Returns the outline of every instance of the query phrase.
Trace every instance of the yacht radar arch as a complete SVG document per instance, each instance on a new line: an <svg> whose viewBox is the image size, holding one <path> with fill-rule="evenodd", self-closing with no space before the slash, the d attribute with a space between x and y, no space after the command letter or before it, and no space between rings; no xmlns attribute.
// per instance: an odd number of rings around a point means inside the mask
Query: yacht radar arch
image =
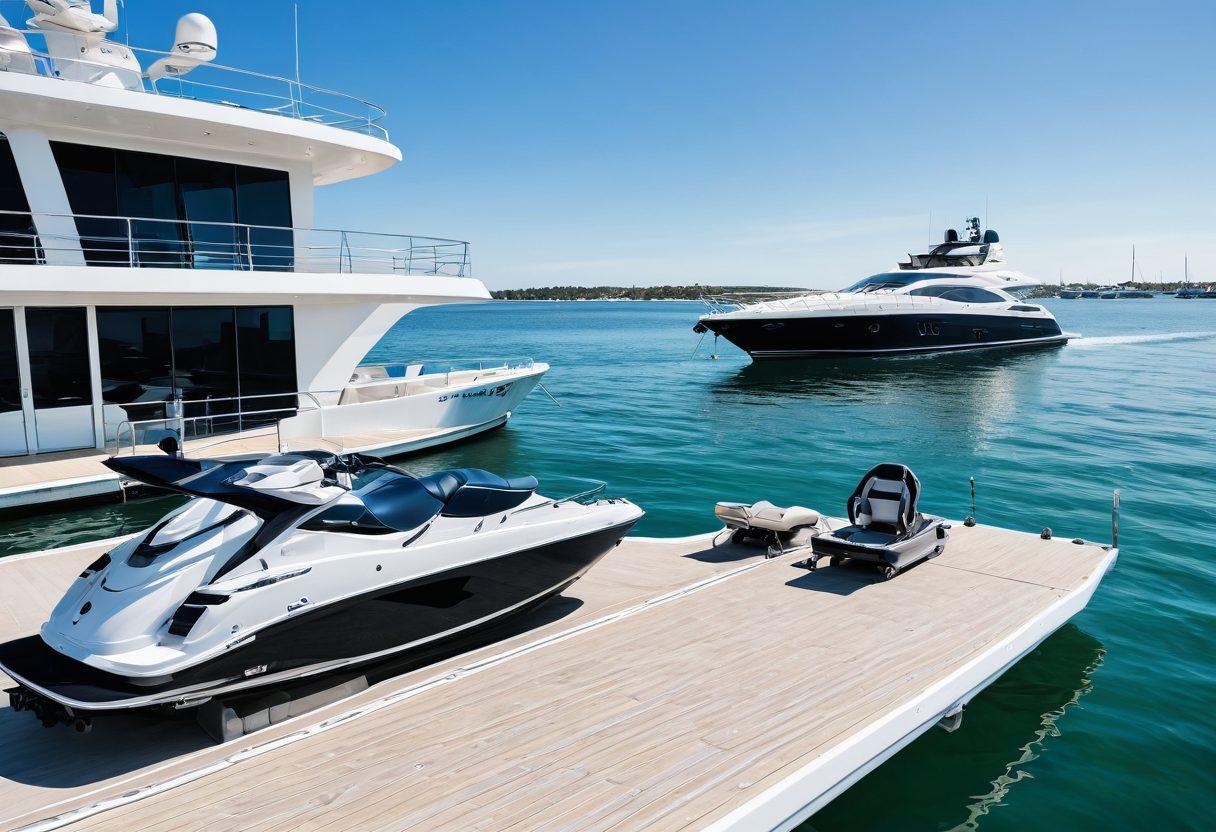
<svg viewBox="0 0 1216 832"><path fill-rule="evenodd" d="M100 463L109 455L138 453L169 439L179 451L225 457L284 451L316 446L389 455L454 441L504 424L549 367L525 357L413 360L394 365L364 366L364 356L403 315L422 306L489 301L489 292L473 275L468 242L444 237L316 227L313 217L316 188L376 173L400 161L402 152L389 141L382 108L346 93L218 64L218 29L207 16L192 12L179 18L168 53L107 41L118 24L117 4L109 1L100 15L84 0L27 0L34 14L22 30L0 21L0 388L0 509L119 492L120 476Z"/></svg>

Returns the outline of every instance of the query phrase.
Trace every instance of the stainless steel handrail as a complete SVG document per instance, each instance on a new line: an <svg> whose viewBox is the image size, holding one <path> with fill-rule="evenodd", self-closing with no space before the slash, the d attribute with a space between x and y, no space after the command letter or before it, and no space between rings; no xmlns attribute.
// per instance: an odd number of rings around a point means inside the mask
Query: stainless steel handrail
<svg viewBox="0 0 1216 832"><path fill-rule="evenodd" d="M205 101L223 106L235 106L295 119L309 121L387 139L387 131L378 123L388 114L384 108L359 97L282 77L214 63L204 63L196 66L189 76L166 77L153 81L146 76L147 66L138 74L143 92ZM62 65L79 65L101 73L135 76L135 70L80 58L57 57L31 47L28 51L0 48L12 57L9 71L23 72L11 66L21 66L20 58L29 58L38 76L80 83L93 82L62 77ZM212 72L226 78L256 79L280 87L279 91L269 92L245 86L232 86L201 81L197 76ZM208 98L195 94L196 90L232 93L274 100L277 105L246 107L241 103L217 97ZM179 57L167 52L113 43L114 47L154 58ZM305 92L316 97L331 97L335 100L332 106L305 99ZM26 36L42 37L47 33L37 29L14 30ZM161 89L161 83L176 85L176 90ZM346 111L353 106L364 110L363 114Z"/></svg>
<svg viewBox="0 0 1216 832"><path fill-rule="evenodd" d="M539 503L522 507L510 512L508 516L512 516L550 506L555 507L565 503L584 500L605 491L607 487L607 482L590 478L573 478L595 483L594 487L575 494L559 498L548 498Z"/></svg>
<svg viewBox="0 0 1216 832"><path fill-rule="evenodd" d="M105 403L107 407L125 408L170 406L176 411L175 415L145 419L122 419L115 428L113 457L122 453L124 428L130 439L130 451L133 455L138 445L137 432L138 428L161 424L170 432L176 434L180 445L184 447L187 437L186 425L206 421L237 419L237 434L244 431L243 422L246 417L262 416L272 414L286 414L274 420L279 451L283 448L279 427L280 421L303 412L312 412L297 404L293 406L256 410L243 410L240 405L246 400L257 399L296 397L309 400L313 405L312 409L324 414L324 408L313 391L287 391L280 393L255 394L243 396L200 399L188 399L176 398L159 401L137 401L117 404ZM237 410L186 417L183 408L192 405L210 406L222 402L238 402ZM109 453L109 439L107 431L102 432ZM314 391L324 393L337 391ZM196 435L196 439L205 437Z"/></svg>
<svg viewBox="0 0 1216 832"><path fill-rule="evenodd" d="M28 218L33 226L46 225L38 219L71 219L77 227L77 234L0 231L0 258L38 264L48 263L48 254L64 253L77 254L112 265L140 267L352 273L357 272L466 276L470 270L470 247L466 241L417 235L205 221L8 210L0 210L0 214ZM115 224L116 233L81 233L78 220ZM196 240L201 229L228 229L232 240ZM256 232L291 233L291 243L258 242ZM172 235L148 235L140 224L172 229ZM28 257L18 256L19 251L29 251Z"/></svg>
<svg viewBox="0 0 1216 832"><path fill-rule="evenodd" d="M402 376L387 376L383 378L375 378L360 382L359 386L406 382L429 376L445 375L445 386L451 385L451 374L462 372L483 372L493 370L525 370L533 368L536 362L530 357L484 357L486 358L431 359L406 362L374 362L357 365L356 369L376 369L403 368ZM406 377L404 373L409 367L422 365L422 372L416 377ZM426 372L427 365L448 366L445 371L430 373ZM459 368L452 366L463 363L477 363L476 367Z"/></svg>

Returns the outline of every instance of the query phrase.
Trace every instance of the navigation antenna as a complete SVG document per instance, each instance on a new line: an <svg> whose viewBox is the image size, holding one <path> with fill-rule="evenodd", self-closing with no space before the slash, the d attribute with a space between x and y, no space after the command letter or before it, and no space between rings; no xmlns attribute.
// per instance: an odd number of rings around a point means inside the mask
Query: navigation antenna
<svg viewBox="0 0 1216 832"><path fill-rule="evenodd" d="M298 3L293 3L294 54L295 70L296 96L302 98L301 91L300 60L299 41L299 26Z"/></svg>

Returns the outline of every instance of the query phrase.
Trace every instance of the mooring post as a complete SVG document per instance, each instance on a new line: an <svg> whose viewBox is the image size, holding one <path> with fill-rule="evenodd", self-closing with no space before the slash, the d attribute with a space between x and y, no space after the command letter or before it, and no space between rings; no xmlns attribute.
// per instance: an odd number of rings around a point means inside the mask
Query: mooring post
<svg viewBox="0 0 1216 832"><path fill-rule="evenodd" d="M1112 547L1118 550L1119 524L1120 490L1116 488L1113 492L1112 513Z"/></svg>

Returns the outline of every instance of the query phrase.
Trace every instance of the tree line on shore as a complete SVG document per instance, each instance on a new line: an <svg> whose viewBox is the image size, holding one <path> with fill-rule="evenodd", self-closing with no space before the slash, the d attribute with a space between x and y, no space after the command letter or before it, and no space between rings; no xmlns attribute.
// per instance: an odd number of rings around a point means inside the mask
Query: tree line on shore
<svg viewBox="0 0 1216 832"><path fill-rule="evenodd" d="M717 286L695 284L640 287L600 286L590 287L568 286L496 290L491 292L492 298L503 300L666 300L670 299L695 300L707 295L740 294L759 294L781 292L802 292L808 290L795 287L744 286Z"/></svg>

